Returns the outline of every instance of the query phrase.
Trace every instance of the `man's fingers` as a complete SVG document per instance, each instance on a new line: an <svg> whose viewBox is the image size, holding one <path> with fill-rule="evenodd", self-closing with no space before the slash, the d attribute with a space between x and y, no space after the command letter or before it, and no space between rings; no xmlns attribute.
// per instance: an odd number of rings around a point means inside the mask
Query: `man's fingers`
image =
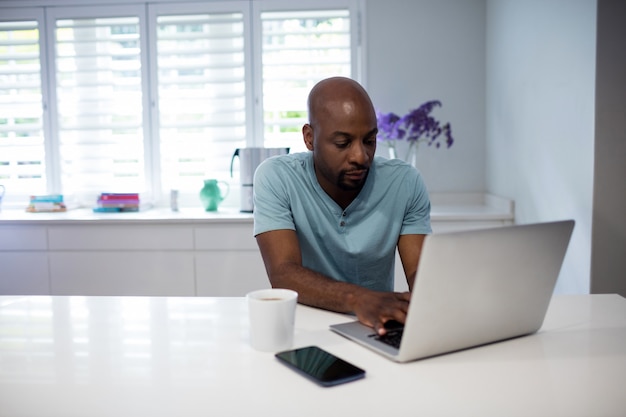
<svg viewBox="0 0 626 417"><path fill-rule="evenodd" d="M408 303L409 302L410 302L411 297L411 293L409 292L403 292L401 293L395 293L399 299Z"/></svg>
<svg viewBox="0 0 626 417"><path fill-rule="evenodd" d="M403 323L405 322L411 294L407 292L401 293L374 293L374 297L361 298L355 309L357 316L362 323L373 328L376 333L380 335L386 334L387 330L384 324L386 321L393 320Z"/></svg>

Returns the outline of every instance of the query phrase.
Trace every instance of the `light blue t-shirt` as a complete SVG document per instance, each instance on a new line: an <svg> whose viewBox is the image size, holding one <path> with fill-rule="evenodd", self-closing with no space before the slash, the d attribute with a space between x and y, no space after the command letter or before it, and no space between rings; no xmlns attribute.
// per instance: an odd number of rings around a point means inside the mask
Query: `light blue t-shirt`
<svg viewBox="0 0 626 417"><path fill-rule="evenodd" d="M429 197L421 176L415 168L402 161L375 157L370 169L366 182L355 200L344 210L322 190L315 175L311 152L304 152L279 156L267 159L257 169L254 180L254 235L274 230L286 229L295 230L299 241L304 266L336 280L360 285L374 290L393 291L395 252L399 236L403 234L431 234Z"/></svg>

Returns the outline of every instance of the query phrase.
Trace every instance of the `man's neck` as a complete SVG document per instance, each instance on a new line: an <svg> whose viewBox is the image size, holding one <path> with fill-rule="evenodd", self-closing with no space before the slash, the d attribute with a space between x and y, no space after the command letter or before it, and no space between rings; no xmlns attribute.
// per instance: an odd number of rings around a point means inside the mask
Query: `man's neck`
<svg viewBox="0 0 626 417"><path fill-rule="evenodd" d="M321 187L332 200L340 206L343 211L356 199L360 192L362 188L357 190L347 190L342 188L335 185L324 184L323 182L320 182L318 177L318 181Z"/></svg>

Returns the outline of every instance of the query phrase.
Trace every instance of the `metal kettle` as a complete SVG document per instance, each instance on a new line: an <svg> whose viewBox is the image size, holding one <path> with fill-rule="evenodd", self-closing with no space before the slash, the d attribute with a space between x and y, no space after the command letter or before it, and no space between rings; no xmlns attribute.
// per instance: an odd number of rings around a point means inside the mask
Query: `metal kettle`
<svg viewBox="0 0 626 417"><path fill-rule="evenodd" d="M253 184L254 174L258 166L266 159L270 157L289 153L289 148L276 148L254 147L237 148L232 156L230 170L231 177L233 177L233 165L236 157L239 157L240 165L241 204L241 212L253 212L253 203L252 199L253 193Z"/></svg>
<svg viewBox="0 0 626 417"><path fill-rule="evenodd" d="M254 147L249 147L247 148L237 148L232 155L230 170L231 177L233 177L233 165L236 157L239 157L240 163L240 183L243 185L252 185L255 170L264 160L272 156L280 155L289 153L289 148L276 148Z"/></svg>

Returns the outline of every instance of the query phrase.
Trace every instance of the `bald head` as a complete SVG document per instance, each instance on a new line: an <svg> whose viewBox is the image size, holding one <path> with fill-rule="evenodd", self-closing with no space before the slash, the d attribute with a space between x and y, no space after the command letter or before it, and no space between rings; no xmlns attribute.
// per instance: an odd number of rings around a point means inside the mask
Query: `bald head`
<svg viewBox="0 0 626 417"><path fill-rule="evenodd" d="M317 180L324 191L343 208L347 207L356 197L366 182L376 149L377 120L375 111L368 94L360 84L348 78L335 77L323 80L314 86L308 97L309 122L302 127L303 138L307 149L312 152L313 163Z"/></svg>
<svg viewBox="0 0 626 417"><path fill-rule="evenodd" d="M317 83L310 92L308 99L308 104L309 122L314 128L318 125L320 120L333 115L338 115L353 116L357 112L366 112L375 117L375 111L369 95L359 83L349 78L343 77L331 77L323 80Z"/></svg>

